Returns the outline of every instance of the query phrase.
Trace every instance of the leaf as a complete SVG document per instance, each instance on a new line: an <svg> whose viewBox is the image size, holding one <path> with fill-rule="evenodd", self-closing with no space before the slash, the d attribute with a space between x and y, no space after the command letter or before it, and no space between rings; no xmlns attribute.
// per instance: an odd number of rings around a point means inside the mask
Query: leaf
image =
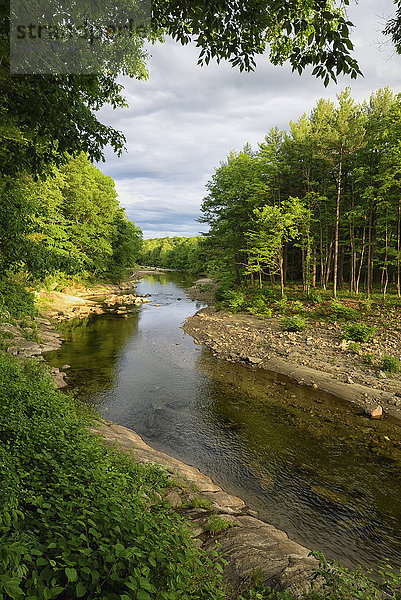
<svg viewBox="0 0 401 600"><path fill-rule="evenodd" d="M142 589L139 589L137 593L137 600L152 600L151 596L147 592Z"/></svg>
<svg viewBox="0 0 401 600"><path fill-rule="evenodd" d="M76 593L77 597L82 597L86 594L87 590L85 586L82 582L79 582L76 586Z"/></svg>
<svg viewBox="0 0 401 600"><path fill-rule="evenodd" d="M73 582L77 580L78 579L78 575L77 572L75 568L66 567L65 569L65 573L69 582Z"/></svg>

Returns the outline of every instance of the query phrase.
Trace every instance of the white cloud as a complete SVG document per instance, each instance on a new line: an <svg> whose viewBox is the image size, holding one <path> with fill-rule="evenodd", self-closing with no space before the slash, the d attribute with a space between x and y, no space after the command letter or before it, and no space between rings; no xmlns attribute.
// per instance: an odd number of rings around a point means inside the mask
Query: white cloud
<svg viewBox="0 0 401 600"><path fill-rule="evenodd" d="M114 178L122 205L126 207L128 215L142 227L145 237L160 235L194 235L203 227L193 220L198 216L201 202L206 193L205 184L212 175L214 170L233 148L240 149L247 141L256 146L271 127L287 128L289 120L295 120L304 112L309 113L319 97L331 97L350 84L354 98L360 101L368 97L372 91L386 85L399 92L401 86L400 56L394 54L390 44L384 44L380 32L389 16L395 12L392 0L383 0L379 10L377 0L363 0L363 4L353 4L349 11L350 18L356 25L353 36L358 60L365 77L352 82L344 77L336 87L332 82L326 90L320 81L305 73L301 78L287 67L273 67L264 56L259 59L255 73L239 73L226 64L211 64L203 69L197 66L197 50L192 46L182 47L170 40L151 48L150 79L144 83L124 78L125 94L131 108L115 110L107 107L100 112L101 120L123 131L127 138L127 152L119 159L108 151L106 163L99 167Z"/></svg>

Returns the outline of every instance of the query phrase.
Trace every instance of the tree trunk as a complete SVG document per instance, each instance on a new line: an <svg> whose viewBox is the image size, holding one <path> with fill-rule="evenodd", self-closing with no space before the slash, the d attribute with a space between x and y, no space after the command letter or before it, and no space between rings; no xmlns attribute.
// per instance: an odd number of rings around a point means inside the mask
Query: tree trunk
<svg viewBox="0 0 401 600"><path fill-rule="evenodd" d="M397 230L397 279L396 284L398 297L401 297L401 196L399 199L398 209Z"/></svg>
<svg viewBox="0 0 401 600"><path fill-rule="evenodd" d="M338 267L338 259L339 237L339 231L340 209L341 185L342 163L342 156L343 150L341 146L340 150L337 191L336 206L335 231L334 254L333 277L333 294L334 298L337 298L337 289Z"/></svg>

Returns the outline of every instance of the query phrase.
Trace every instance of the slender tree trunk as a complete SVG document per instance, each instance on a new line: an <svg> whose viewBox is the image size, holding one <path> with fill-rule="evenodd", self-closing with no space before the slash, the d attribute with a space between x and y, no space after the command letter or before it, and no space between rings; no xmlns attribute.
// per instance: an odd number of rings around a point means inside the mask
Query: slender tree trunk
<svg viewBox="0 0 401 600"><path fill-rule="evenodd" d="M343 289L344 285L344 266L345 250L344 246L340 246L339 250L339 254L338 275L338 287Z"/></svg>
<svg viewBox="0 0 401 600"><path fill-rule="evenodd" d="M339 231L340 209L341 185L342 163L342 156L343 150L341 146L340 151L337 193L336 204L335 231L334 254L333 277L333 294L334 298L337 298L337 289L338 267L338 260L339 238Z"/></svg>
<svg viewBox="0 0 401 600"><path fill-rule="evenodd" d="M401 297L401 196L399 199L398 209L397 230L397 278L396 282L397 292L398 297Z"/></svg>
<svg viewBox="0 0 401 600"><path fill-rule="evenodd" d="M283 259L283 255L281 251L279 258L280 272L280 278L281 294L282 298L284 295L284 276Z"/></svg>
<svg viewBox="0 0 401 600"><path fill-rule="evenodd" d="M311 284L314 289L316 286L316 280L317 266L317 262L316 249L314 246L313 253L312 273L312 279Z"/></svg>
<svg viewBox="0 0 401 600"><path fill-rule="evenodd" d="M283 282L284 286L286 286L287 280L287 273L288 253L288 243L286 242L284 243L283 254Z"/></svg>
<svg viewBox="0 0 401 600"><path fill-rule="evenodd" d="M361 254L358 272L355 285L355 291L358 296L359 293L359 286L362 269L365 250L366 231L366 227L364 225L363 232L362 243Z"/></svg>

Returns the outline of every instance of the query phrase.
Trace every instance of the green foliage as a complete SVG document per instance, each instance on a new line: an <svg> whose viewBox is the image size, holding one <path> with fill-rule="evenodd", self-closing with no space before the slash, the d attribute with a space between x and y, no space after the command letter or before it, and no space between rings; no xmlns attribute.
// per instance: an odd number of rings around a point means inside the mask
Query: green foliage
<svg viewBox="0 0 401 600"><path fill-rule="evenodd" d="M290 303L289 307L292 313L297 314L304 312L304 307L303 303L297 300L295 300Z"/></svg>
<svg viewBox="0 0 401 600"><path fill-rule="evenodd" d="M377 328L369 326L364 323L351 323L345 326L343 330L345 339L351 340L357 342L368 342L373 336Z"/></svg>
<svg viewBox="0 0 401 600"><path fill-rule="evenodd" d="M397 572L392 569L390 565L382 564L379 570L381 577L381 581L374 577L371 570L365 571L359 567L352 571L344 567L336 561L329 563L321 553L317 552L312 554L319 559L319 568L316 573L316 577L321 577L323 580L323 589L315 592L310 595L310 600L381 600L384 598L391 600L401 600L401 571Z"/></svg>
<svg viewBox="0 0 401 600"><path fill-rule="evenodd" d="M272 313L271 309L267 306L266 301L264 297L260 295L255 295L252 299L248 304L246 310L252 314L262 315L266 317L266 318L270 318Z"/></svg>
<svg viewBox="0 0 401 600"><path fill-rule="evenodd" d="M397 358L389 355L385 355L382 357L381 364L381 368L385 371L386 371L390 373L400 373L401 371L401 363L400 359Z"/></svg>
<svg viewBox="0 0 401 600"><path fill-rule="evenodd" d="M355 320L358 316L358 311L354 309L339 303L340 302L333 301L330 306L330 312L332 317L336 320L348 320L346 321Z"/></svg>
<svg viewBox="0 0 401 600"><path fill-rule="evenodd" d="M166 474L157 467L139 465L119 451L106 450L100 440L88 432L86 420L77 410L71 397L56 390L50 378L36 362L31 361L21 367L13 357L0 356L0 462L2 466L0 477L0 596L6 600L65 598L107 599L128 598L177 600L181 598L222 600L224 596L217 563L193 547L189 532L176 515L172 516L167 506L154 497L154 491L162 491L167 484Z"/></svg>
<svg viewBox="0 0 401 600"><path fill-rule="evenodd" d="M0 321L2 317L4 320L9 317L20 318L26 316L34 316L37 314L37 310L35 306L35 298L33 293L26 290L26 288L20 283L10 278L0 280Z"/></svg>
<svg viewBox="0 0 401 600"><path fill-rule="evenodd" d="M196 496L196 497L186 504L183 505L183 507L188 508L201 508L209 510L213 509L212 508L212 503L208 498L199 496Z"/></svg>
<svg viewBox="0 0 401 600"><path fill-rule="evenodd" d="M280 321L281 328L285 331L294 332L298 332L302 331L306 328L307 322L306 324L306 319L298 315L291 316L285 317Z"/></svg>
<svg viewBox="0 0 401 600"><path fill-rule="evenodd" d="M242 310L247 306L247 302L246 293L240 290L228 290L225 294L224 298L227 306L230 311L234 313L238 312Z"/></svg>
<svg viewBox="0 0 401 600"><path fill-rule="evenodd" d="M350 350L356 354L360 355L361 349L360 343L356 342L350 342L348 345L349 350Z"/></svg>
<svg viewBox="0 0 401 600"><path fill-rule="evenodd" d="M0 193L4 196L0 206L0 219L3 225L0 252L0 267L4 269L26 269L36 279L45 279L50 276L83 275L90 272L98 276L112 275L116 278L123 274L125 267L135 264L141 245L141 233L134 223L128 221L118 202L113 180L102 174L82 153L75 157L70 157L66 164L57 169L53 168L46 181L34 181L33 177L21 176L11 189L7 178L0 178Z"/></svg>
<svg viewBox="0 0 401 600"><path fill-rule="evenodd" d="M175 237L171 238L167 237L163 238L156 238L144 240L141 252L138 260L144 265L161 267L180 270L198 274L205 272L205 262L202 242L200 237Z"/></svg>
<svg viewBox="0 0 401 600"><path fill-rule="evenodd" d="M219 516L215 514L211 514L206 520L203 526L204 530L209 533L213 535L220 532L224 531L233 526L233 525L230 521Z"/></svg>
<svg viewBox="0 0 401 600"><path fill-rule="evenodd" d="M366 353L362 355L362 359L364 363L368 366L373 366L375 362L375 354L373 353Z"/></svg>

